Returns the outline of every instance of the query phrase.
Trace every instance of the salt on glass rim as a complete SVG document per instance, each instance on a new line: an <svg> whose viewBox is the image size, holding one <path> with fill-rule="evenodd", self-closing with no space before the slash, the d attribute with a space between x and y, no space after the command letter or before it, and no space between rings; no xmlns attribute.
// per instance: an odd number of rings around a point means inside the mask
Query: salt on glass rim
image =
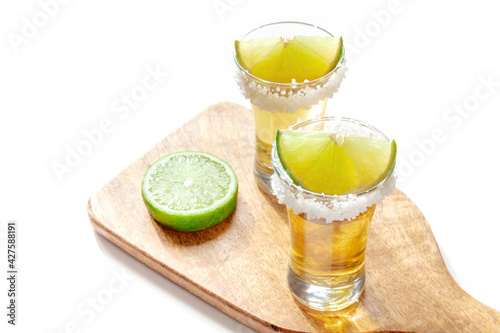
<svg viewBox="0 0 500 333"><path fill-rule="evenodd" d="M309 82L302 83L280 84L265 81L254 77L245 70L239 68L235 75L235 79L243 96L260 109L275 113L277 112L290 113L296 112L299 108L308 109L322 100L326 98L332 98L334 94L338 91L348 69L343 49L342 59L334 70L323 77ZM327 81L323 83L316 83L321 81L329 76Z"/></svg>
<svg viewBox="0 0 500 333"><path fill-rule="evenodd" d="M293 182L282 166L277 153L275 142L273 142L272 154L273 165L275 172L271 177L272 194L277 197L279 204L285 204L297 214L303 213L307 215L307 220L320 220L328 224L334 221L352 220L364 212L373 205L381 203L385 197L392 193L396 184L397 178L395 164L387 177L374 187L361 193L342 195L327 195L315 193L304 189Z"/></svg>

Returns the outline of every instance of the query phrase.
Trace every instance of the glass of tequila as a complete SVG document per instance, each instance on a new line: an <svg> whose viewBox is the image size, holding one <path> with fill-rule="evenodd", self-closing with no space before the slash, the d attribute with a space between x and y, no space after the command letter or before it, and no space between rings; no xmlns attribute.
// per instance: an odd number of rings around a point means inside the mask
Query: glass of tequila
<svg viewBox="0 0 500 333"><path fill-rule="evenodd" d="M393 191L396 181L394 173L394 163L388 164L387 173L382 175L377 181L359 191L351 191L347 194L327 195L307 190L296 184L285 170L274 144L272 152L272 162L275 172L271 179L273 191L280 203L286 204L291 235L291 252L287 278L289 286L295 299L310 308L322 311L333 311L342 309L358 301L364 288L365 278L365 252L371 221L377 204ZM380 131L364 123L346 118L332 117L325 117L299 123L291 128L295 130L324 131L344 136L355 133L364 137L382 139L389 143L388 138ZM393 155L395 160L395 149Z"/></svg>
<svg viewBox="0 0 500 333"><path fill-rule="evenodd" d="M257 28L248 33L236 43L234 57L238 70L236 76L236 80L244 97L250 100L254 116L256 148L256 154L254 168L254 173L258 186L267 193L271 193L270 178L273 173L271 158L271 144L275 139L277 130L286 128L301 121L324 115L328 98L332 97L338 90L347 70L341 38L340 39L341 50L338 54L338 61L335 66L318 77L318 71L308 69L316 66L313 61L306 60L307 56L301 54L316 54L323 48L321 44L322 38L325 43L337 38L325 30L310 24L297 22L279 22L265 25ZM287 68L299 68L296 74L292 73L289 82L285 82L287 77L281 69L277 69L271 64L276 56L276 52L270 52L263 62L270 61L265 65L271 69L258 72L248 68L248 64L244 64L238 52L238 46L245 42L250 42L246 45L257 45L262 42L264 47L273 38L281 38L284 46L281 55L288 52L295 63ZM295 44L291 42L296 36L310 38L305 45L301 41ZM261 56L260 47L255 47L254 54ZM334 55L324 54L321 56L334 58ZM277 60L281 66L288 66ZM277 74L273 75L272 71L276 70ZM302 58L305 63L301 64Z"/></svg>

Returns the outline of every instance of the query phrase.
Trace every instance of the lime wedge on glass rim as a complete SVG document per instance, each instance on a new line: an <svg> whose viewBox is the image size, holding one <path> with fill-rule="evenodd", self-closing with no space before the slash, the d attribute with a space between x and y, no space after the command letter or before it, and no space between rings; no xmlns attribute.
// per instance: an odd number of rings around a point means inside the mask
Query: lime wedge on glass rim
<svg viewBox="0 0 500 333"><path fill-rule="evenodd" d="M298 83L302 83L306 80L310 81L318 79L329 73L336 67L342 56L343 42L341 36L340 38L329 36L304 36L278 37L265 37L246 40L235 40L235 48L237 59L241 66L251 74L263 80L278 83L292 83L292 78Z"/></svg>
<svg viewBox="0 0 500 333"><path fill-rule="evenodd" d="M225 219L235 210L237 198L238 183L234 172L226 162L215 156L204 152L178 152L163 157L156 161L146 170L142 183L142 196L151 216L160 224L173 229L183 231L192 231L201 230L216 225Z"/></svg>
<svg viewBox="0 0 500 333"><path fill-rule="evenodd" d="M352 134L338 134L321 131L305 131L284 129L278 131L276 141L277 152L283 167L295 184L314 192L330 195L342 195L362 192L376 185L385 179L394 166L397 150L395 141L388 141L382 138L377 138Z"/></svg>

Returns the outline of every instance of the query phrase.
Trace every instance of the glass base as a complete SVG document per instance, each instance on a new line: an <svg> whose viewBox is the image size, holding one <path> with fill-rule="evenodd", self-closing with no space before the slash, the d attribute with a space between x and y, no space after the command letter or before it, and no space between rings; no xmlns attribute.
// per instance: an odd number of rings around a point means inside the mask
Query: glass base
<svg viewBox="0 0 500 333"><path fill-rule="evenodd" d="M270 179L273 174L274 173L272 169L266 168L266 167L262 165L256 160L254 166L254 176L257 183L260 189L265 192L269 194L272 194L271 180Z"/></svg>
<svg viewBox="0 0 500 333"><path fill-rule="evenodd" d="M304 305L315 310L324 311L334 311L346 308L359 300L364 288L365 278L365 273L364 268L360 275L351 282L340 285L326 287L314 284L301 278L289 267L287 277L289 286L295 299Z"/></svg>

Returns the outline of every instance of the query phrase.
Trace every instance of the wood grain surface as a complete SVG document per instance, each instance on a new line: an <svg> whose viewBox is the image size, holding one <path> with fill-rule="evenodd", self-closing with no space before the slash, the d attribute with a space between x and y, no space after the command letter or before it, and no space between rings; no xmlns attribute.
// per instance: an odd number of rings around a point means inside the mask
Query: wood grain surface
<svg viewBox="0 0 500 333"><path fill-rule="evenodd" d="M500 332L500 313L475 300L460 288L450 275L444 263L430 228L421 212L405 194L397 190L377 207L370 231L366 256L366 288L359 303L339 312L319 312L306 309L294 301L287 286L286 277L290 236L287 224L285 207L278 204L275 198L260 191L253 179L254 142L252 114L249 110L236 104L226 102L213 105L164 139L90 197L88 207L89 218L96 231L145 264L217 308L259 332ZM160 226L150 217L142 200L140 186L145 170L157 159L169 153L186 150L204 151L216 155L225 160L233 167L239 182L237 209L229 218L216 226L199 232L187 233L170 230Z"/></svg>

